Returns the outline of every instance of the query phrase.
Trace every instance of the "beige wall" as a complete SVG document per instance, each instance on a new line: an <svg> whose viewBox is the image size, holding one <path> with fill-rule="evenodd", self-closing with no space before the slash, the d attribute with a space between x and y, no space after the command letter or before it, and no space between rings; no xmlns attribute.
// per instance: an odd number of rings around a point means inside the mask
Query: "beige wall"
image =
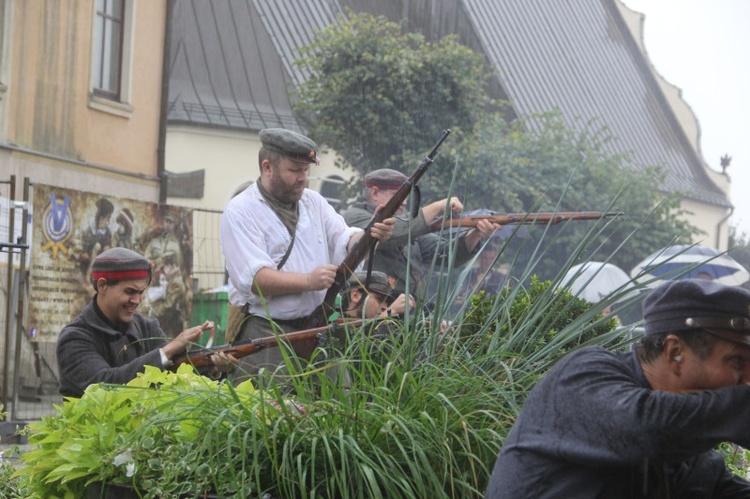
<svg viewBox="0 0 750 499"><path fill-rule="evenodd" d="M249 184L255 181L259 175L258 156L260 141L255 133L231 131L183 126L168 126L166 146L166 169L171 172L181 173L205 169L205 180L204 195L203 199L169 198L167 203L216 210L222 210L234 195ZM320 191L319 178L334 175L347 179L352 176L353 171L343 172L334 166L335 156L331 154L321 153L321 164L311 168L310 188Z"/></svg>
<svg viewBox="0 0 750 499"><path fill-rule="evenodd" d="M705 246L714 247L722 251L728 250L728 220L729 210L716 206L685 199L683 199L680 206L691 214L684 217L688 222L706 233L694 238L693 242Z"/></svg>
<svg viewBox="0 0 750 499"><path fill-rule="evenodd" d="M125 105L99 105L89 96L94 0L25 0L12 2L11 68L7 95L8 109L7 129L4 134L10 144L76 161L78 165L94 164L149 177L157 176L157 155L161 89L162 56L166 7L165 0L130 0L133 15L125 18L130 20L134 35L124 51L130 52L131 85L126 88ZM90 191L96 187L83 184L79 187ZM94 167L92 174L99 174Z"/></svg>

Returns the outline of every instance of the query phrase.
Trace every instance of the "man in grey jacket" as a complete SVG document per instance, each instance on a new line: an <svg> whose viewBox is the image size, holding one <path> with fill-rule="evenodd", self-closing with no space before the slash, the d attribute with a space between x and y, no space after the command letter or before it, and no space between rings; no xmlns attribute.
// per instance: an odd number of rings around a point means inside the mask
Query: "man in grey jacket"
<svg viewBox="0 0 750 499"><path fill-rule="evenodd" d="M532 390L498 457L485 498L667 498L750 498L750 483L728 471L720 454L712 449L724 441L750 448L750 291L697 279L668 282L655 289L644 301L645 336L634 351L613 352L597 347L580 349L564 357Z"/></svg>
<svg viewBox="0 0 750 499"><path fill-rule="evenodd" d="M209 321L181 332L171 341L167 338L156 320L145 318L136 311L151 280L151 263L141 255L128 249L117 247L100 253L93 262L91 278L96 294L80 315L64 328L59 337L56 346L60 380L59 392L65 397L80 397L89 385L102 382L107 383L124 384L131 380L148 365L163 368L169 367L174 357L187 349L190 344L197 342L204 330L212 328L214 324ZM212 356L216 368L227 370L233 366L226 359Z"/></svg>
<svg viewBox="0 0 750 499"><path fill-rule="evenodd" d="M409 294L420 296L425 284L422 280L437 252L437 265L447 264L451 255L450 245L454 242L431 231L428 225L441 216L460 213L464 206L458 198L453 197L431 203L420 208L416 218L410 219L397 217L391 238L379 243L374 254L372 268L387 274L394 289L399 293L406 293L407 277L409 277ZM366 227L373 215L377 206L386 204L408 177L402 173L392 169L385 168L372 171L365 175L365 185L362 195L363 200L342 213L347 225L355 227ZM461 235L455 249L454 265L458 267L470 260L480 246L482 238L488 238L496 230L500 229L499 225L486 221L480 221L476 228L467 231ZM409 269L409 276L407 276L407 265Z"/></svg>

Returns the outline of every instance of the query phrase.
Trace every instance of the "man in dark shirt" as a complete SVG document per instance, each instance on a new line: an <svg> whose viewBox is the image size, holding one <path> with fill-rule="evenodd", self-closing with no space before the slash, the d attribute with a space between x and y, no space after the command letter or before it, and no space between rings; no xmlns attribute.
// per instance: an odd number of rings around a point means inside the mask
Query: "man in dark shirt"
<svg viewBox="0 0 750 499"><path fill-rule="evenodd" d="M156 320L145 318L136 311L151 280L151 263L141 255L129 249L117 247L100 253L93 262L91 278L96 294L79 316L63 329L57 341L56 349L60 379L59 391L63 396L80 397L89 385L102 382L107 383L124 384L135 378L139 372L143 372L146 365L162 368L172 366L172 359L183 352L200 338L203 331L214 326L210 321L183 331L170 341L166 336ZM237 360L230 356L224 358L214 355L211 360L218 369L226 371L232 369Z"/></svg>
<svg viewBox="0 0 750 499"><path fill-rule="evenodd" d="M660 497L683 498L750 498L750 484L727 470L721 455L712 449L726 441L750 448L750 291L703 280L693 279L663 283L644 300L645 335L634 351L612 352L596 347L580 349L563 358L531 392L498 457L485 498L643 498Z"/></svg>

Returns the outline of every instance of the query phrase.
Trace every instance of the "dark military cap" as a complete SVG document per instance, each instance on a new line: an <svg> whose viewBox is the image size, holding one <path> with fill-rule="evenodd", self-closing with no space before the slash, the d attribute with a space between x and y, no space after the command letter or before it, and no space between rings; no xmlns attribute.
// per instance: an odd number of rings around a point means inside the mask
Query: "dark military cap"
<svg viewBox="0 0 750 499"><path fill-rule="evenodd" d="M355 272L350 278L347 283L347 287L349 290L354 289L365 289L370 292L379 293L385 296L389 296L392 291L387 277L385 273L378 271L372 271L368 281L367 276L367 272L363 271L359 272Z"/></svg>
<svg viewBox="0 0 750 499"><path fill-rule="evenodd" d="M318 145L308 137L289 130L278 128L262 129L259 134L263 147L281 154L295 161L301 162L318 164L319 160L317 156Z"/></svg>
<svg viewBox="0 0 750 499"><path fill-rule="evenodd" d="M152 265L147 259L138 253L123 247L116 247L107 250L99 254L94 260L92 267L92 279L96 280L104 278L110 281L146 279L151 279L151 273Z"/></svg>
<svg viewBox="0 0 750 499"><path fill-rule="evenodd" d="M408 177L404 174L396 170L385 168L369 172L365 176L365 185L368 187L377 187L383 189L398 189Z"/></svg>
<svg viewBox="0 0 750 499"><path fill-rule="evenodd" d="M703 329L715 335L734 342L750 345L750 291L739 287L724 285L716 282L699 279L685 279L667 282L658 287L644 300L643 307L646 334L655 334Z"/></svg>

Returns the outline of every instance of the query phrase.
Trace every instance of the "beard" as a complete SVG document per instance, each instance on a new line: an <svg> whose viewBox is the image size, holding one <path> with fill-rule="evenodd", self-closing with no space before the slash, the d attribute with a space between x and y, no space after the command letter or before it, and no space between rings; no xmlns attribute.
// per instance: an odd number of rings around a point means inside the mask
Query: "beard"
<svg viewBox="0 0 750 499"><path fill-rule="evenodd" d="M304 191L304 183L295 182L291 184L286 183L275 170L271 178L270 189L270 194L283 203L294 204L300 200Z"/></svg>

